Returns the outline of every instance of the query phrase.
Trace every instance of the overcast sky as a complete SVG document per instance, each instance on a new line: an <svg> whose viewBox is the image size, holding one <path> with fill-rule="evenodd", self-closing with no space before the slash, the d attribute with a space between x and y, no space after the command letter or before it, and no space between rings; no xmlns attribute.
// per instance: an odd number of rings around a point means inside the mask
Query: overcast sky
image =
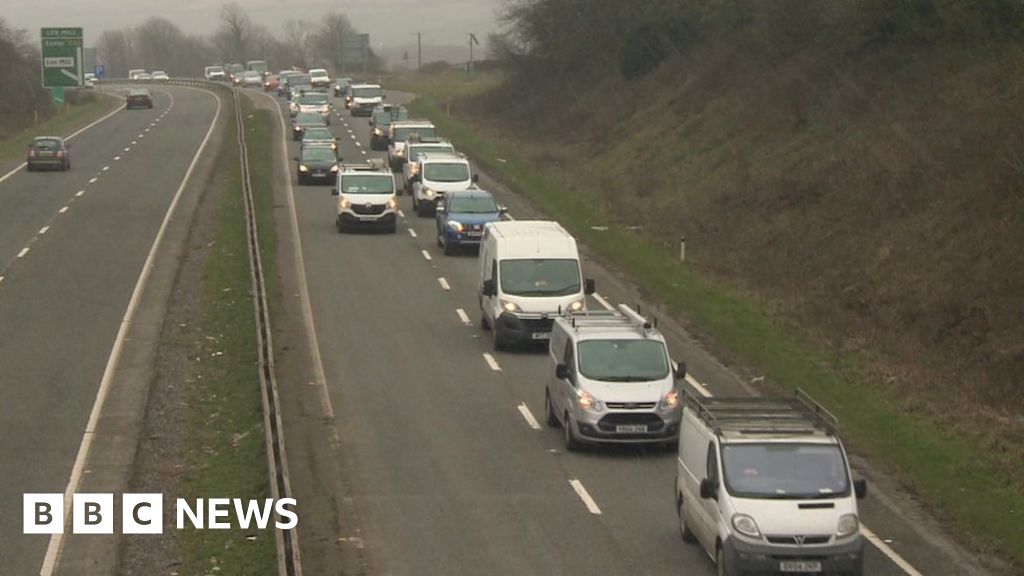
<svg viewBox="0 0 1024 576"><path fill-rule="evenodd" d="M466 43L468 32L474 32L482 42L487 34L497 30L496 13L505 0L345 0L333 2L324 0L237 0L238 4L258 23L268 26L274 34L279 34L283 22L292 17L312 20L332 9L348 15L355 27L369 34L374 50L415 42L415 32L423 32L423 44L456 45ZM80 26L85 28L86 43L91 45L103 30L137 25L152 16L164 16L188 33L208 34L216 28L219 9L225 2L215 0L0 0L3 6L0 15L10 26L29 30L33 37L38 37L38 28L52 26Z"/></svg>

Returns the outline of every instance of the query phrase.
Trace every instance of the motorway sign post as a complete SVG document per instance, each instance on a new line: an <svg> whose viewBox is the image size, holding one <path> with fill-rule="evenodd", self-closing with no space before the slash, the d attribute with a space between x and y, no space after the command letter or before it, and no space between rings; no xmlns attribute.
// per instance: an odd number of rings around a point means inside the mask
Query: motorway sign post
<svg viewBox="0 0 1024 576"><path fill-rule="evenodd" d="M43 87L48 88L79 86L83 85L83 28L41 28L42 73Z"/></svg>
<svg viewBox="0 0 1024 576"><path fill-rule="evenodd" d="M94 75L97 79L101 79L105 78L105 65L96 65L94 69Z"/></svg>

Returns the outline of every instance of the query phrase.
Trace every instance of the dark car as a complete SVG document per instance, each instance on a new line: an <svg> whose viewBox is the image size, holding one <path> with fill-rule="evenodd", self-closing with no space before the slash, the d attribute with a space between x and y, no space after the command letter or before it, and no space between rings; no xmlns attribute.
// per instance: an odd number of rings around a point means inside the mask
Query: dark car
<svg viewBox="0 0 1024 576"><path fill-rule="evenodd" d="M370 148L373 150L387 150L390 124L395 121L404 120L408 120L408 112L404 106L397 107L389 105L385 105L374 110L370 120Z"/></svg>
<svg viewBox="0 0 1024 576"><path fill-rule="evenodd" d="M139 88L133 88L126 94L126 109L141 108L153 109L153 101L151 93L148 90Z"/></svg>
<svg viewBox="0 0 1024 576"><path fill-rule="evenodd" d="M68 151L70 147L63 138L54 136L41 136L32 140L28 147L26 162L26 167L29 172L41 169L55 169L63 171L69 170L71 165Z"/></svg>
<svg viewBox="0 0 1024 576"><path fill-rule="evenodd" d="M317 183L322 184L333 184L338 170L338 159L334 151L329 146L308 146L301 149L299 155L295 157L297 164L297 179L299 184Z"/></svg>
<svg viewBox="0 0 1024 576"><path fill-rule="evenodd" d="M326 121L320 113L316 112L299 112L293 120L293 127L292 132L293 136L293 140L298 141L302 139L305 129L313 127L326 127Z"/></svg>
<svg viewBox="0 0 1024 576"><path fill-rule="evenodd" d="M336 152L338 147L337 138L327 127L309 127L304 130L301 142L301 147L314 146L325 146L330 148Z"/></svg>
<svg viewBox="0 0 1024 576"><path fill-rule="evenodd" d="M302 74L300 71L282 71L279 75L279 82L277 88L277 92L278 96L283 97L289 96L289 87L288 82L290 77Z"/></svg>
<svg viewBox="0 0 1024 576"><path fill-rule="evenodd" d="M310 77L308 73L301 73L293 75L289 75L287 79L288 97L292 97L295 93L301 93L305 91L313 91L313 88Z"/></svg>
<svg viewBox="0 0 1024 576"><path fill-rule="evenodd" d="M497 204L491 194L483 190L470 189L463 191L457 191L446 193L442 202L438 204L436 216L437 242L447 256L453 254L457 248L464 246L479 246L483 233L484 225L501 220L505 209Z"/></svg>

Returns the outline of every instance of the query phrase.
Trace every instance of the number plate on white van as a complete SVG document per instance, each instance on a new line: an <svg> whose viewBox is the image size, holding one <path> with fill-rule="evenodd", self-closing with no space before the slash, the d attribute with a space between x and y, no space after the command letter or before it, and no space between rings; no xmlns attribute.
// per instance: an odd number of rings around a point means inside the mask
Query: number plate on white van
<svg viewBox="0 0 1024 576"><path fill-rule="evenodd" d="M780 571L784 572L799 573L821 573L821 563L817 561L782 561L780 564Z"/></svg>
<svg viewBox="0 0 1024 576"><path fill-rule="evenodd" d="M552 333L548 332L537 332L532 334L532 339L537 340L550 339Z"/></svg>
<svg viewBox="0 0 1024 576"><path fill-rule="evenodd" d="M616 432L621 433L647 433L647 425L616 425Z"/></svg>

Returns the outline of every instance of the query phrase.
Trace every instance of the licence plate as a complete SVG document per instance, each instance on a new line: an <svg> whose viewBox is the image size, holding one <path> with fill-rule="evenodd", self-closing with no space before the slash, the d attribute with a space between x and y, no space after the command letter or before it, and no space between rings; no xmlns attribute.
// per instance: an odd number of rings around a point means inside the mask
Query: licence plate
<svg viewBox="0 0 1024 576"><path fill-rule="evenodd" d="M780 571L795 573L821 573L821 563L817 561L782 561L780 564Z"/></svg>
<svg viewBox="0 0 1024 576"><path fill-rule="evenodd" d="M616 432L621 433L647 433L647 425L616 425Z"/></svg>
<svg viewBox="0 0 1024 576"><path fill-rule="evenodd" d="M315 178L322 178L326 177L326 174L322 173L314 173L311 175Z"/></svg>
<svg viewBox="0 0 1024 576"><path fill-rule="evenodd" d="M550 339L552 333L548 332L537 332L532 334L532 339L537 340Z"/></svg>

